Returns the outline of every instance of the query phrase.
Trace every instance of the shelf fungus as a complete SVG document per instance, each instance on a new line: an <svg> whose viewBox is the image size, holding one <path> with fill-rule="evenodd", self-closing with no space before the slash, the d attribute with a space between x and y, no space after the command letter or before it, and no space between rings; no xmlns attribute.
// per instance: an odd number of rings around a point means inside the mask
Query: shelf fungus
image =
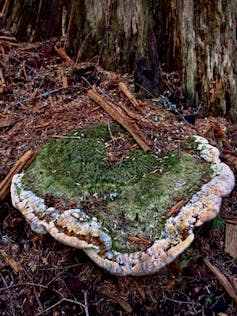
<svg viewBox="0 0 237 316"><path fill-rule="evenodd" d="M114 143L122 140L121 131L116 127L108 131L106 125L100 125L75 132L72 136L47 143L40 148L38 156L25 173L17 174L12 178L11 193L13 205L20 210L35 232L51 234L53 238L66 245L82 249L96 264L115 275L144 275L154 273L171 262L189 247L194 238L194 228L214 218L219 212L222 198L231 192L235 183L233 172L226 164L220 161L218 149L209 144L205 138L194 136L184 144L179 152L174 151L159 157L151 153L146 153L131 146L121 152L114 153ZM181 200L185 201L179 210L167 218L168 211ZM116 148L122 148L118 143Z"/></svg>

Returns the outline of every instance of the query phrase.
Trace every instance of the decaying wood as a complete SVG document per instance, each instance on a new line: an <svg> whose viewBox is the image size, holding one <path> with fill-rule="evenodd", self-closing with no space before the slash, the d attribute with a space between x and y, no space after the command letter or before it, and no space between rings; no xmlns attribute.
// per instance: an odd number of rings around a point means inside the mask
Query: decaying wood
<svg viewBox="0 0 237 316"><path fill-rule="evenodd" d="M237 247L236 243L237 239L237 224L229 223L227 221L226 225L225 234L225 252L227 253L235 259L236 257L237 259Z"/></svg>
<svg viewBox="0 0 237 316"><path fill-rule="evenodd" d="M64 49L64 48L61 47L57 48L55 44L54 48L55 50L62 59L66 61L71 65L74 66L75 64L75 62L69 57Z"/></svg>
<svg viewBox="0 0 237 316"><path fill-rule="evenodd" d="M118 108L113 104L102 97L96 92L94 90L90 89L88 92L88 96L101 106L105 111L111 115L114 120L115 120L125 128L133 137L142 149L146 152L150 150L149 146L150 144L149 140L147 140L142 132L139 128L136 123L127 116Z"/></svg>
<svg viewBox="0 0 237 316"><path fill-rule="evenodd" d="M37 153L36 151L32 150L28 150L14 165L8 174L0 183L0 202L4 200L9 193L12 177L16 174L27 168L35 158Z"/></svg>
<svg viewBox="0 0 237 316"><path fill-rule="evenodd" d="M5 81L2 70L0 68L0 94L3 93L6 87Z"/></svg>
<svg viewBox="0 0 237 316"><path fill-rule="evenodd" d="M141 112L142 112L142 109L138 101L132 93L128 88L125 83L121 82L120 82L118 86L120 89L126 96L133 105L135 108Z"/></svg>
<svg viewBox="0 0 237 316"><path fill-rule="evenodd" d="M204 261L207 266L217 278L220 282L228 294L233 300L236 304L237 302L237 292L235 288L232 285L228 279L218 268L211 264L209 260L206 258L205 257Z"/></svg>
<svg viewBox="0 0 237 316"><path fill-rule="evenodd" d="M170 218L169 217L174 215L177 213L178 213L182 206L183 206L187 203L188 199L183 199L179 201L173 206L171 208L168 212L166 216L166 218Z"/></svg>

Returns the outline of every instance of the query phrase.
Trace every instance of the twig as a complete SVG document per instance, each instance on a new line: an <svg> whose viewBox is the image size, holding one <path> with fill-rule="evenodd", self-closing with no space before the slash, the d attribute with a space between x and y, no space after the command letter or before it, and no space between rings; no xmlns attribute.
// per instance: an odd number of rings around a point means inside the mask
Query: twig
<svg viewBox="0 0 237 316"><path fill-rule="evenodd" d="M118 86L119 88L129 100L135 108L139 111L143 113L142 109L138 101L133 94L128 88L125 83L121 82L120 82Z"/></svg>
<svg viewBox="0 0 237 316"><path fill-rule="evenodd" d="M66 36L66 33L65 29L66 21L67 11L65 7L66 6L63 6L62 15L62 36L65 40Z"/></svg>
<svg viewBox="0 0 237 316"><path fill-rule="evenodd" d="M181 301L173 299L166 297L165 298L166 300L174 302L180 304L195 305L195 302L193 301L190 302L186 301Z"/></svg>
<svg viewBox="0 0 237 316"><path fill-rule="evenodd" d="M16 288L22 286L34 286L44 288L48 288L48 286L43 285L30 282L23 282L25 283L21 283L8 286L0 288L0 291L4 291L8 289Z"/></svg>
<svg viewBox="0 0 237 316"><path fill-rule="evenodd" d="M109 102L104 98L100 97L102 96L92 89L91 88L88 92L88 96L98 104L108 113L120 124L132 135L135 140L144 151L146 152L150 150L150 142L144 135L135 122L122 112L122 110L116 107L113 103Z"/></svg>
<svg viewBox="0 0 237 316"><path fill-rule="evenodd" d="M27 65L24 66L30 71L35 74L35 76L40 78L42 76L38 75L38 73L29 66ZM13 56L9 56L9 54L7 57L16 61L20 64L22 64L22 61L19 59ZM4 57L6 54L4 53L0 53L0 56Z"/></svg>
<svg viewBox="0 0 237 316"><path fill-rule="evenodd" d="M137 83L136 84L136 85L146 92L153 98L155 98L155 97L151 92L141 85Z"/></svg>
<svg viewBox="0 0 237 316"><path fill-rule="evenodd" d="M84 297L84 307L86 316L89 316L88 302L87 291L83 291Z"/></svg>
<svg viewBox="0 0 237 316"><path fill-rule="evenodd" d="M54 135L50 137L54 138L67 139L78 139L78 140L82 138L79 136L70 136L58 135Z"/></svg>
<svg viewBox="0 0 237 316"><path fill-rule="evenodd" d="M15 37L7 36L0 36L0 40L7 40L12 41L16 41L16 38Z"/></svg>
<svg viewBox="0 0 237 316"><path fill-rule="evenodd" d="M78 87L78 85L70 85L72 86L62 87L64 86L55 89L49 90L44 92L39 95L27 98L22 100L8 105L9 108L11 109L15 109L19 106L24 104L30 101L44 97L48 97L50 95L54 93L65 89Z"/></svg>
<svg viewBox="0 0 237 316"><path fill-rule="evenodd" d="M3 201L9 193L11 181L13 176L23 170L27 169L27 168L35 158L37 153L36 151L32 150L28 150L14 165L10 171L7 175L0 183L0 201Z"/></svg>
<svg viewBox="0 0 237 316"><path fill-rule="evenodd" d="M67 39L68 41L69 35L69 34L71 26L72 19L74 12L74 6L75 0L73 0L71 7L70 15L68 25L67 31L64 43L64 46L63 46L65 50Z"/></svg>
<svg viewBox="0 0 237 316"><path fill-rule="evenodd" d="M35 30L38 30L39 20L40 22L40 16L42 5L42 0L40 0L39 3L38 9L37 12L37 16L35 26ZM34 31L31 37L31 43L34 39Z"/></svg>
<svg viewBox="0 0 237 316"><path fill-rule="evenodd" d="M113 300L121 306L128 314L132 313L132 306L126 301L118 295L116 295L106 290L103 290L102 293L103 294L107 296Z"/></svg>
<svg viewBox="0 0 237 316"><path fill-rule="evenodd" d="M7 5L9 1L10 0L5 0L5 1L2 11L0 13L0 17L1 19L4 15L7 7Z"/></svg>
<svg viewBox="0 0 237 316"><path fill-rule="evenodd" d="M228 279L218 268L211 264L208 258L204 258L204 262L211 271L216 277L224 288L228 294L233 300L236 304L237 302L237 292Z"/></svg>
<svg viewBox="0 0 237 316"><path fill-rule="evenodd" d="M68 55L63 47L56 48L58 47L55 44L54 48L55 50L61 58L67 62L72 66L76 65L75 64L75 63Z"/></svg>
<svg viewBox="0 0 237 316"><path fill-rule="evenodd" d="M38 295L37 290L36 292L36 287L33 285L33 289L38 305L41 311L43 310L43 307ZM24 267L23 270L28 278L29 278L32 284L34 284L32 281L32 277L31 276Z"/></svg>
<svg viewBox="0 0 237 316"><path fill-rule="evenodd" d="M110 123L111 122L107 121L107 125L110 137L112 141L114 141L114 137L113 137L110 125Z"/></svg>
<svg viewBox="0 0 237 316"><path fill-rule="evenodd" d="M88 33L84 39L78 50L77 56L75 64L75 68L76 67L78 63L82 53L84 47L86 42L90 35L91 35L92 31L88 32Z"/></svg>
<svg viewBox="0 0 237 316"><path fill-rule="evenodd" d="M72 303L80 306L84 309L85 309L85 306L81 303L77 301L71 299L63 298L57 302L41 312L36 314L36 316L38 316L42 315L46 313L57 306L64 302Z"/></svg>
<svg viewBox="0 0 237 316"><path fill-rule="evenodd" d="M81 78L86 82L91 89L93 89L93 87L87 79L83 76Z"/></svg>
<svg viewBox="0 0 237 316"><path fill-rule="evenodd" d="M8 285L6 281L1 272L0 271L0 275L3 282L9 294L10 302L10 306L12 314L14 316L16 315L14 308L13 302L11 294L11 292L8 288Z"/></svg>
<svg viewBox="0 0 237 316"><path fill-rule="evenodd" d="M176 214L180 211L181 207L185 205L187 203L188 199L181 199L181 200L177 202L174 206L171 207L166 216L166 218L168 218Z"/></svg>

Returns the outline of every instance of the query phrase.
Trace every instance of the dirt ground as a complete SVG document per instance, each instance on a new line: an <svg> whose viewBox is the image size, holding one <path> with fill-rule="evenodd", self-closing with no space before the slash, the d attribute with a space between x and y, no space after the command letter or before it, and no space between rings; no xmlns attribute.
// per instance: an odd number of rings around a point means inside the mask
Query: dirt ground
<svg viewBox="0 0 237 316"><path fill-rule="evenodd" d="M231 221L237 224L237 187L230 196L224 199L220 215L217 220L196 229L196 238L191 247L174 262L155 275L143 277L114 277L98 267L80 250L70 248L60 244L47 235L39 235L33 232L20 213L12 205L9 195L0 205L0 305L1 315L55 315L223 315L237 315L236 305L219 281L203 261L205 257L236 285L237 275L237 262L224 251L226 222ZM237 169L237 126L221 117L204 117L204 109L200 108L194 115L185 99L179 97L176 110L165 110L171 105L166 98L179 87L179 74L166 74L167 91L164 92L164 97L152 101L142 100L143 113L137 113L118 89L118 82L123 81L133 91L133 78L128 75L120 75L105 71L92 64L71 65L60 57L54 49L53 41L38 43L19 43L11 38L3 38L5 33L0 34L0 181L6 176L16 161L29 149L36 149L45 142L65 135L69 132L93 122L107 122L112 120L104 110L89 98L86 93L90 85L96 84L98 91L118 105L125 104L134 113L145 118L138 123L143 133L151 142L154 150L161 152L172 149L178 149L180 140L185 135L198 134L207 136L211 142L219 147L223 160L229 164L235 173ZM184 119L185 115L195 116L197 122L193 126ZM83 69L83 75L77 70Z"/></svg>

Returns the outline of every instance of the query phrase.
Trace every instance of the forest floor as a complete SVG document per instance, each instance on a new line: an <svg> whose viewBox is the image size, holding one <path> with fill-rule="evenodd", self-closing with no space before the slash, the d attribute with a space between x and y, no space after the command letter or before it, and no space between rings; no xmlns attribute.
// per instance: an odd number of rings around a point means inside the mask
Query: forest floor
<svg viewBox="0 0 237 316"><path fill-rule="evenodd" d="M1 315L55 315L227 315L237 315L236 305L216 276L209 269L204 258L219 269L221 275L225 276L235 288L237 281L237 262L224 251L225 243L225 230L228 220L237 225L237 187L230 196L224 199L219 218L195 230L196 238L190 248L176 260L157 274L141 277L116 277L99 268L80 250L67 247L57 242L49 236L34 233L18 210L13 207L9 195L0 205L0 305ZM52 140L93 122L107 122L112 120L104 110L88 97L86 93L91 84L97 83L97 90L118 105L125 104L134 113L140 116L118 89L118 82L123 81L132 91L134 87L133 77L126 75L121 75L98 68L92 63L73 65L59 56L52 41L37 43L19 43L11 38L4 38L5 34L0 35L0 180L4 179L17 160L29 149L37 149L48 140ZM179 87L180 82L178 73L164 74L167 88L162 97L151 100L140 100L144 115L155 123L152 128L138 122L143 133L152 142L156 141L156 150L163 152L173 149L178 150L180 139L185 135L197 134L204 135L220 149L223 161L227 162L236 174L237 168L236 156L237 140L237 126L222 117L205 117L204 108L198 109L198 113L193 114L187 101L179 96L172 112L168 110L175 105L166 98ZM196 116L195 126L189 123L184 119L186 115Z"/></svg>

